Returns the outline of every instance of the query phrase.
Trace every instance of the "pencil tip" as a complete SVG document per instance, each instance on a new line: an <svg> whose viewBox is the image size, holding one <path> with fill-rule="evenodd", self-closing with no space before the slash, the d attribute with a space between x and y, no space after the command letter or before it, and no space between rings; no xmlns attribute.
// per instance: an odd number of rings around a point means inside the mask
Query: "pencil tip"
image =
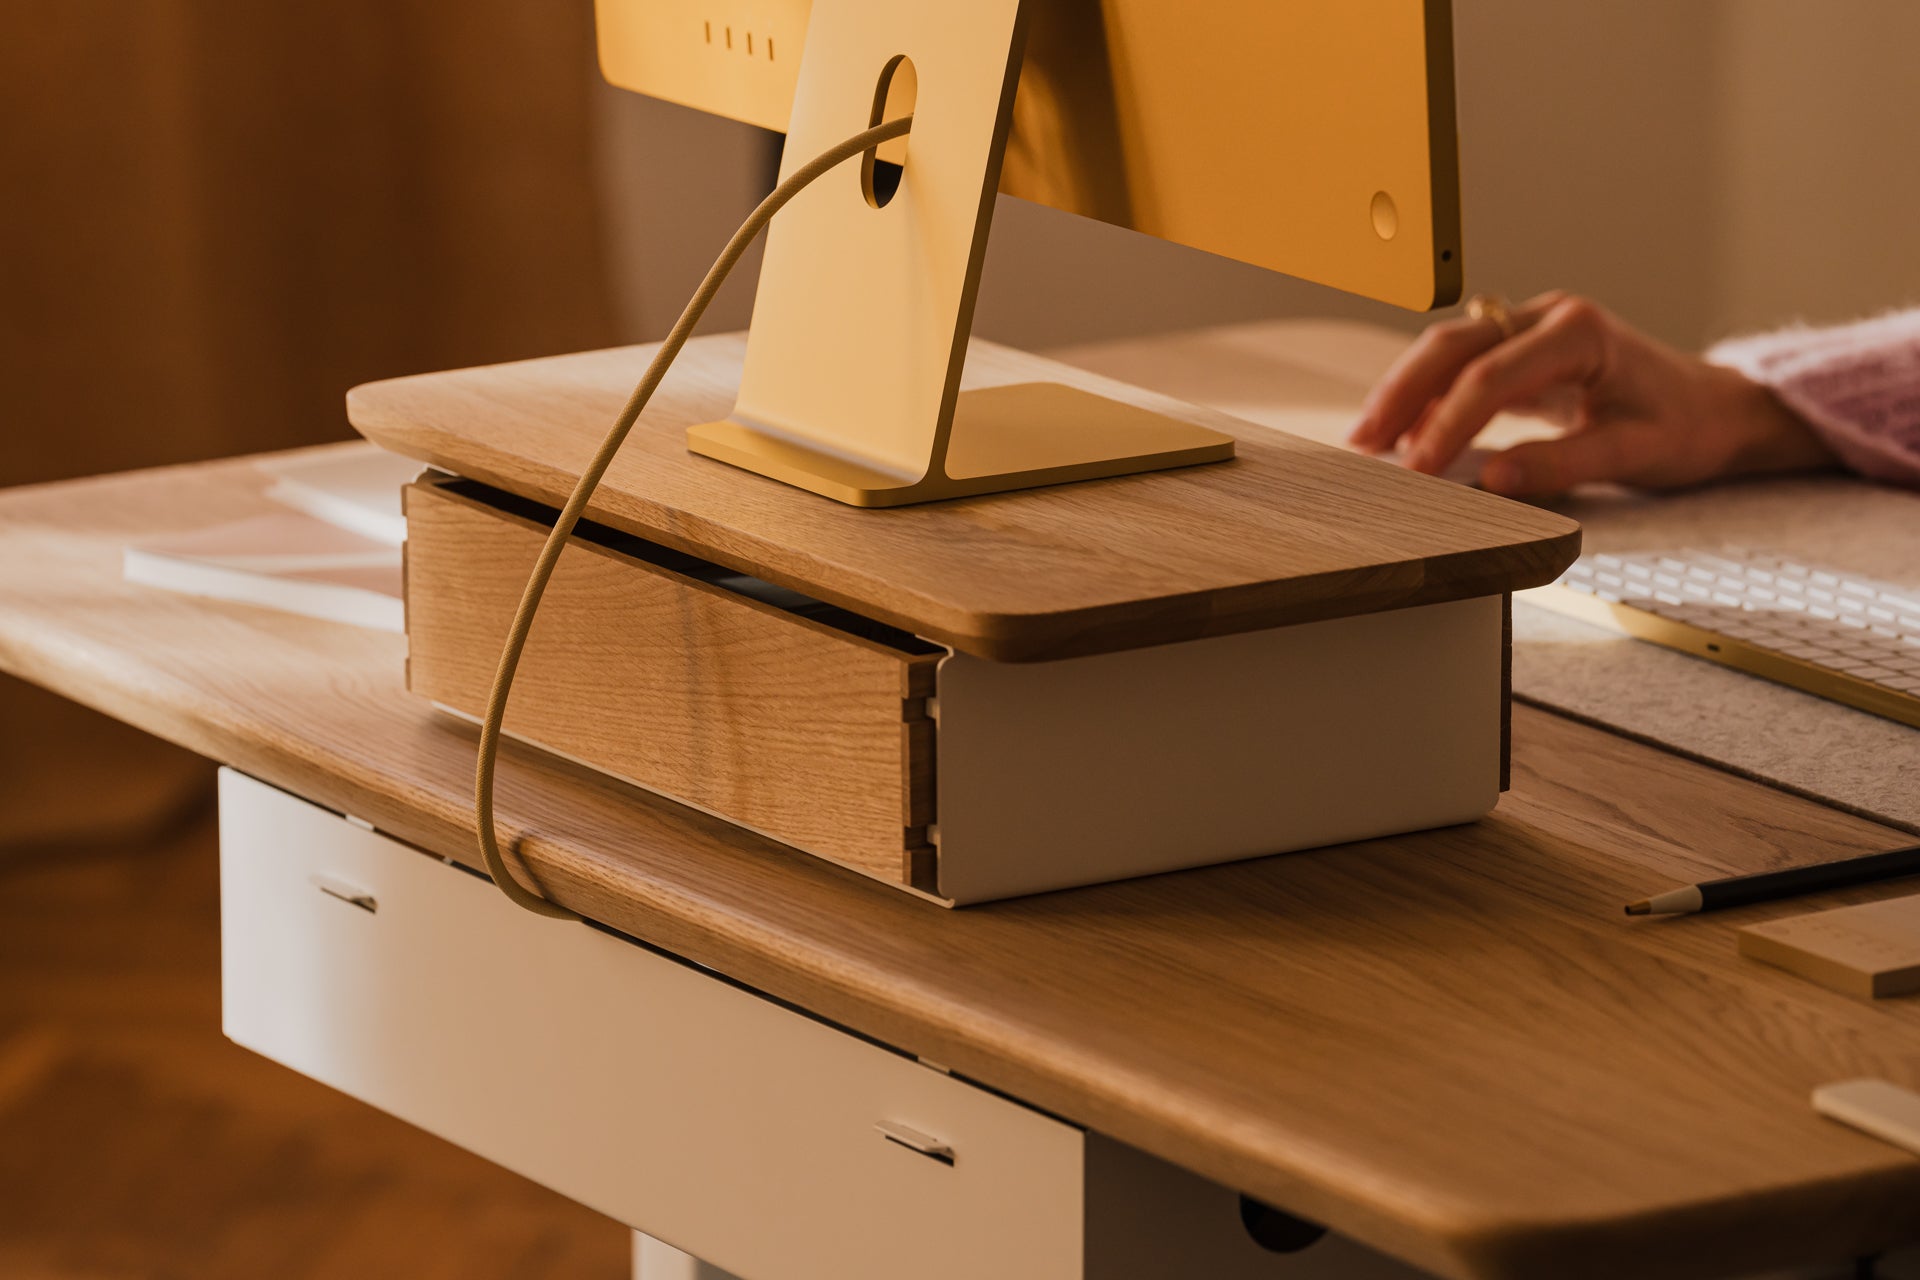
<svg viewBox="0 0 1920 1280"><path fill-rule="evenodd" d="M1643 900L1629 904L1625 908L1625 913L1630 916L1647 915L1651 913L1651 902Z"/></svg>

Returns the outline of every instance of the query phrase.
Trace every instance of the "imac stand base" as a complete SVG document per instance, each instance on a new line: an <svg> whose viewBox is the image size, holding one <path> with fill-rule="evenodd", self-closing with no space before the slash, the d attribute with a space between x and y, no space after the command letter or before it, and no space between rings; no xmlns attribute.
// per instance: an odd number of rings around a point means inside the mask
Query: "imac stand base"
<svg viewBox="0 0 1920 1280"><path fill-rule="evenodd" d="M889 507L1229 460L1234 454L1233 436L1059 383L1031 382L960 392L948 439L933 451L934 463L921 474L910 475L879 462L835 451L770 425L730 419L689 428L687 440L692 451L857 507Z"/></svg>

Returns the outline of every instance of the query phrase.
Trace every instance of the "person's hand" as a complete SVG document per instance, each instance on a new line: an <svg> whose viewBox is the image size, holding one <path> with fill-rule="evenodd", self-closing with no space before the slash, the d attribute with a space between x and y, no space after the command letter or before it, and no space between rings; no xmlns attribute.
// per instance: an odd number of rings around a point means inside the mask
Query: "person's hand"
<svg viewBox="0 0 1920 1280"><path fill-rule="evenodd" d="M1648 488L1678 488L1725 476L1828 467L1837 460L1809 426L1767 389L1739 373L1667 347L1627 325L1588 299L1551 292L1512 309L1512 338L1491 318L1449 320L1432 326L1413 344L1369 395L1349 443L1372 454L1400 449L1407 467L1432 474L1446 469L1498 412L1512 411L1548 419L1566 429L1562 437L1517 445L1488 459L1478 477L1483 488L1514 497L1557 494L1587 482L1610 481Z"/></svg>

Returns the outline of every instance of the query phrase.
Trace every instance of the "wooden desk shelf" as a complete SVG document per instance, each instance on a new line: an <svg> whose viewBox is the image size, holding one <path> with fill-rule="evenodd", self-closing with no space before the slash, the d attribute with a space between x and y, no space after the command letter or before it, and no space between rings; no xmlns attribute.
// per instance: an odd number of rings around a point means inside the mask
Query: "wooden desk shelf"
<svg viewBox="0 0 1920 1280"><path fill-rule="evenodd" d="M962 654L629 535L588 526L562 557L529 643L506 723L508 734L944 904L974 902L1473 820L1494 807L1506 773L1506 598L1489 596L1044 663L998 663ZM430 476L407 490L408 687L443 709L476 721L483 710L506 631L553 512L470 481Z"/></svg>
<svg viewBox="0 0 1920 1280"><path fill-rule="evenodd" d="M690 342L586 511L587 519L822 600L963 652L995 661L1049 660L1508 592L1552 581L1578 554L1579 526L1562 516L1267 429L985 342L974 342L963 388L1053 380L1225 431L1237 437L1236 459L1179 470L889 510L854 509L687 452L686 426L726 416L739 375L744 336L720 335ZM653 351L634 347L396 379L355 388L348 396L349 419L365 436L394 451L557 509L617 414Z"/></svg>
<svg viewBox="0 0 1920 1280"><path fill-rule="evenodd" d="M1510 591L1552 579L1577 552L1578 528L1562 517L1257 428L983 343L970 366L975 382L1056 380L1240 433L1239 456L1229 463L883 511L852 509L684 451L680 431L722 413L738 373L740 341L717 337L690 346L593 502L536 627L506 726L511 734L875 877L948 903L968 903L1471 821L1494 807L1506 773L1506 612ZM591 451L649 353L633 348L401 379L353 391L349 416L372 439L468 478L415 485L409 499L408 619L411 687L456 714L478 716L528 569L570 479L552 468Z"/></svg>

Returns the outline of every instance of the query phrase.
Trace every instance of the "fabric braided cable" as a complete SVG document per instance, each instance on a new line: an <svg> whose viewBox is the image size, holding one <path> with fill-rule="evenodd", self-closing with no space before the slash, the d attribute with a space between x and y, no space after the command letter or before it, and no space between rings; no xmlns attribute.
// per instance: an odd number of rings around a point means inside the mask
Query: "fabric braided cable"
<svg viewBox="0 0 1920 1280"><path fill-rule="evenodd" d="M495 775L506 706L533 621L561 554L603 476L711 302L743 254L780 209L819 178L842 163L910 131L910 114L865 130L817 156L780 183L744 221L710 269L644 373L618 417L580 477L547 538L533 568L502 651L484 715L478 749L474 798L478 840L485 868L497 886L515 904L534 913L558 919L579 919L577 915L520 882L507 867L499 843L495 820Z"/></svg>

